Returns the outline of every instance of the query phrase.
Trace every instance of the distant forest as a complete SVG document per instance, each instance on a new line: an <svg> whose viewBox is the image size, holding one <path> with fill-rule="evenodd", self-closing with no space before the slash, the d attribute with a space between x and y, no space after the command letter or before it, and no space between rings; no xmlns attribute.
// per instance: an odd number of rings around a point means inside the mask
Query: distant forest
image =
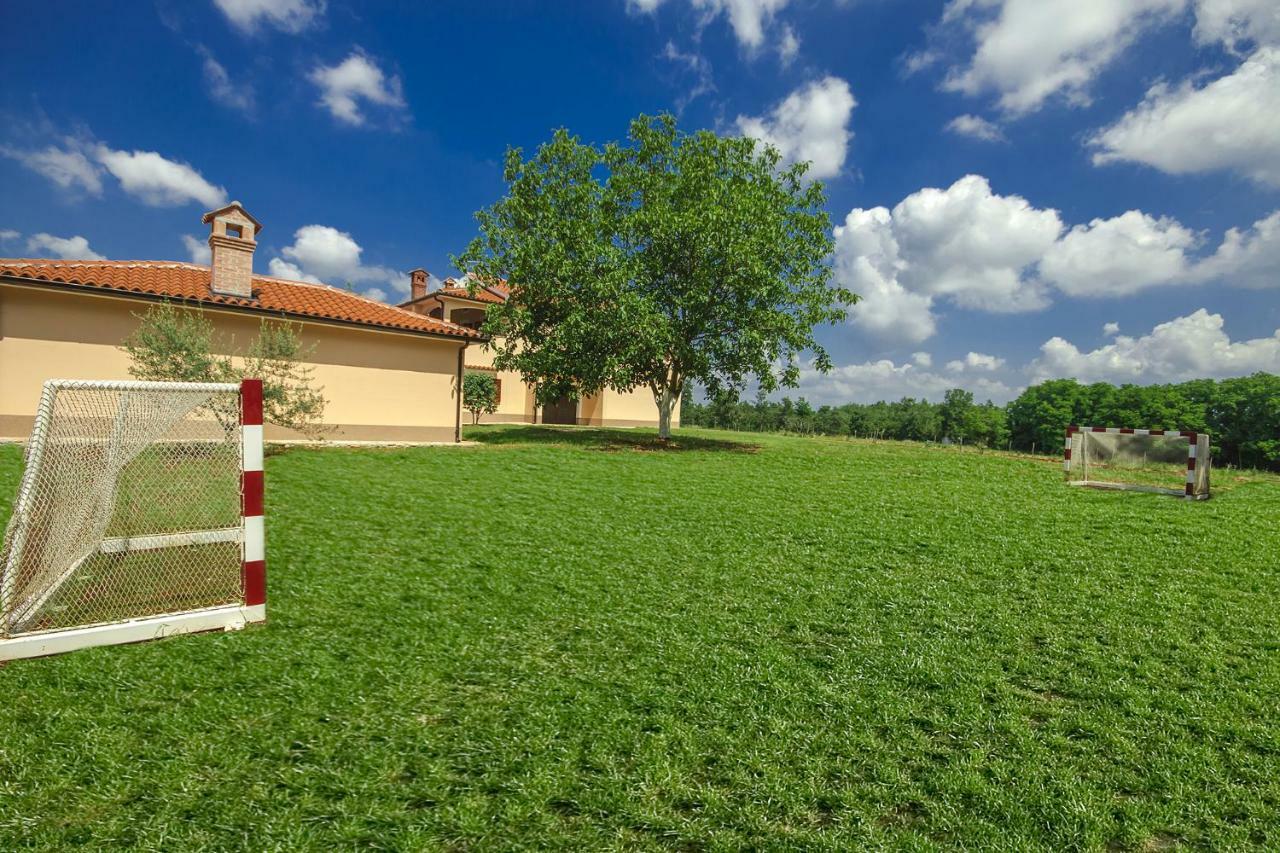
<svg viewBox="0 0 1280 853"><path fill-rule="evenodd" d="M686 394L681 411L681 424L748 431L781 432L956 443L1035 452L1060 453L1068 424L1207 431L1211 436L1216 464L1280 471L1280 375L1257 373L1246 377L1145 386L1102 383L1082 384L1072 379L1052 380L1033 385L1006 406L975 402L972 392L952 388L939 404L907 397L895 402L813 407L803 398L773 402L758 396L754 402L741 401L734 392L721 393L699 404Z"/></svg>

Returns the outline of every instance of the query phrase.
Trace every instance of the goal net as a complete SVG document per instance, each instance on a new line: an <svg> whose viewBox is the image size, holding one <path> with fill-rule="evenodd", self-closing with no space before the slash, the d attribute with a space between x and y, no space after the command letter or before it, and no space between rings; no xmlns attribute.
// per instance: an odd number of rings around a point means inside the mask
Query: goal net
<svg viewBox="0 0 1280 853"><path fill-rule="evenodd" d="M25 456L24 472L0 552L0 660L43 655L91 645L105 645L193 631L240 627L265 618L262 494L261 383L255 379L236 384L50 380L45 384Z"/></svg>
<svg viewBox="0 0 1280 853"><path fill-rule="evenodd" d="M1195 432L1078 426L1070 426L1067 431L1064 466L1068 483L1074 485L1153 492L1201 499L1209 497L1210 450L1208 434Z"/></svg>

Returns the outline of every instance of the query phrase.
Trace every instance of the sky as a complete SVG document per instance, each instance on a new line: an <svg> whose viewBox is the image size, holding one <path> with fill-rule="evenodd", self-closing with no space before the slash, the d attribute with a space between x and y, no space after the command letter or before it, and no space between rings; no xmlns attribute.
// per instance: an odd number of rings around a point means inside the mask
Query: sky
<svg viewBox="0 0 1280 853"><path fill-rule="evenodd" d="M670 110L683 127L765 139L825 184L834 231L833 278L862 297L845 322L816 333L837 367L827 375L805 368L798 392L815 404L940 396L953 386L1001 403L1043 378L1149 383L1280 371L1280 2L1261 0L603 0L382 3L329 0L158 0L153 3L3 4L6 50L0 54L0 177L10 201L0 213L0 256L208 261L203 212L235 198L264 224L254 261L257 273L346 285L393 304L408 296L408 270L421 266L440 279L457 273L449 261L475 234L474 212L502 196L501 160L509 145L532 151L560 126L595 144L622 138L632 117Z"/></svg>

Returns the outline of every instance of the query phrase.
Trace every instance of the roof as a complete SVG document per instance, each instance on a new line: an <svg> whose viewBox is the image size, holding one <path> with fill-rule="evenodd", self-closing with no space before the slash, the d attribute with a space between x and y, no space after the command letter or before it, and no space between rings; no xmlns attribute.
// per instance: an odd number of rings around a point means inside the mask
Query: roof
<svg viewBox="0 0 1280 853"><path fill-rule="evenodd" d="M467 287L447 284L451 279L446 281L445 286L428 295L440 295L491 304L503 304L504 299L486 289L479 289L473 294L468 291Z"/></svg>
<svg viewBox="0 0 1280 853"><path fill-rule="evenodd" d="M393 307L336 287L264 276L254 276L252 280L253 299L211 292L211 274L209 266L179 262L157 261L73 261L38 259L0 259L0 276L102 291L110 293L167 298L208 305L229 307L263 313L350 323L377 328L471 339L483 339L480 333L452 323Z"/></svg>

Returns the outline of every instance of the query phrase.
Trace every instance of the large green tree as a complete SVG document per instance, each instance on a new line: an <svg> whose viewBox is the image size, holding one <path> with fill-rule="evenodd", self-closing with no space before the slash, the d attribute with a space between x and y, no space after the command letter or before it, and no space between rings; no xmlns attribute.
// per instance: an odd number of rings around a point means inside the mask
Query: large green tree
<svg viewBox="0 0 1280 853"><path fill-rule="evenodd" d="M508 150L505 166L508 195L477 215L480 234L455 261L474 287L485 280L508 279L513 298L488 312L485 331L494 337L496 367L518 371L545 401L561 396L589 396L607 388L623 392L647 386L656 398L660 436L669 437L671 414L689 382L701 383L713 397L721 389L740 388L753 376L765 391L797 384L802 353L813 352L813 365L822 372L830 368L829 356L812 338L815 325L842 320L855 295L829 283L830 226L822 185L804 180L807 163L783 167L778 150L750 139L678 131L672 115L633 120L626 142L594 148L561 129L527 161L519 149Z"/></svg>

